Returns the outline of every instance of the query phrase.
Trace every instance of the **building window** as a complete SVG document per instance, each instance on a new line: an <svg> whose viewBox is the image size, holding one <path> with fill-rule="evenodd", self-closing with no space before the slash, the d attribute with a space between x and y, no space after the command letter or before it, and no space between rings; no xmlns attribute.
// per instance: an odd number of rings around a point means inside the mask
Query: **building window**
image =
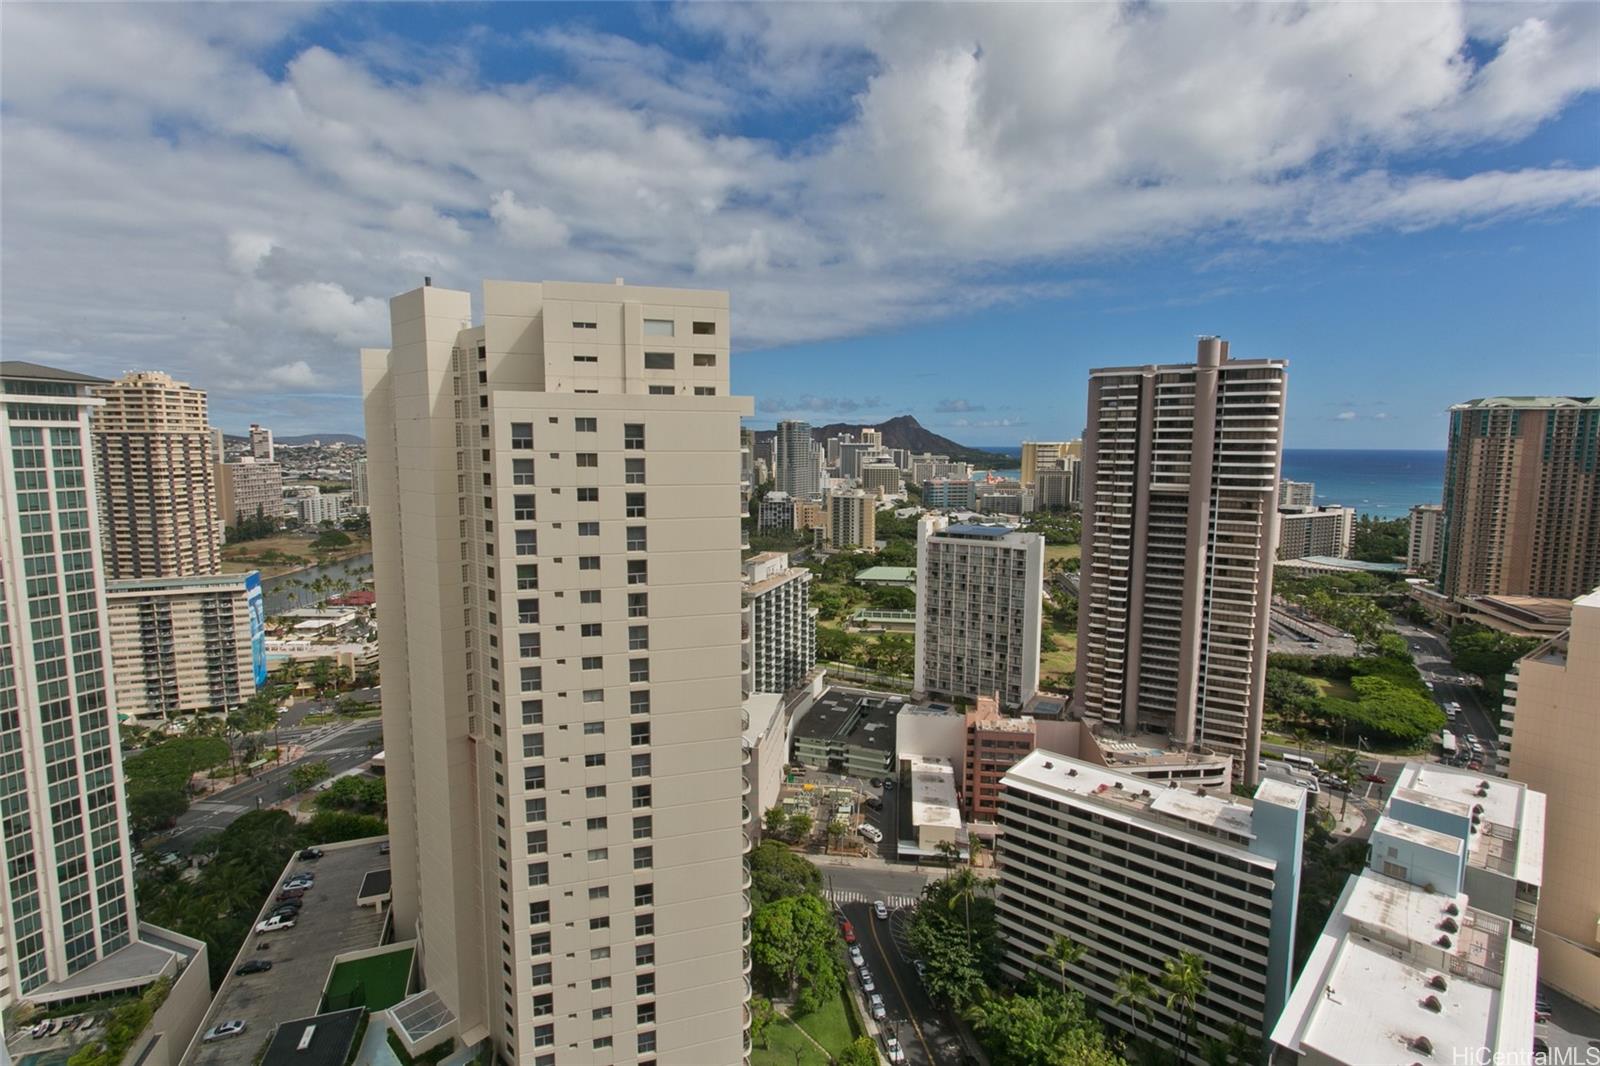
<svg viewBox="0 0 1600 1066"><path fill-rule="evenodd" d="M524 788L533 791L542 790L545 786L545 771L543 765L532 765L524 768Z"/></svg>
<svg viewBox="0 0 1600 1066"><path fill-rule="evenodd" d="M636 965L641 966L649 966L654 964L655 959L654 948L653 944L636 945Z"/></svg>
<svg viewBox="0 0 1600 1066"><path fill-rule="evenodd" d="M529 658L538 658L541 654L541 642L539 633L518 633L518 649L520 657Z"/></svg>
<svg viewBox="0 0 1600 1066"><path fill-rule="evenodd" d="M645 460L641 458L626 458L625 463L625 484L645 484Z"/></svg>
<svg viewBox="0 0 1600 1066"><path fill-rule="evenodd" d="M591 321L575 321L571 324L573 329L584 330L597 330L597 322Z"/></svg>
<svg viewBox="0 0 1600 1066"><path fill-rule="evenodd" d="M543 796L525 799L525 819L530 822L541 822L547 819L547 802Z"/></svg>
<svg viewBox="0 0 1600 1066"><path fill-rule="evenodd" d="M535 497L530 494L519 494L514 496L513 518L517 521L532 521L536 519L536 512Z"/></svg>
<svg viewBox="0 0 1600 1066"><path fill-rule="evenodd" d="M576 466L579 468L598 468L598 453L581 453L575 453Z"/></svg>
<svg viewBox="0 0 1600 1066"><path fill-rule="evenodd" d="M604 721L592 721L583 723L583 735L602 735L605 731L605 725Z"/></svg>
<svg viewBox="0 0 1600 1066"><path fill-rule="evenodd" d="M589 849L586 854L587 861L592 862L604 861L608 859L608 849L604 847Z"/></svg>
<svg viewBox="0 0 1600 1066"><path fill-rule="evenodd" d="M538 725L544 722L542 700L524 700L522 704L522 725Z"/></svg>
<svg viewBox="0 0 1600 1066"><path fill-rule="evenodd" d="M579 567L580 571L598 571L601 567L601 561L599 556L581 556L579 559Z"/></svg>
<svg viewBox="0 0 1600 1066"><path fill-rule="evenodd" d="M581 700L585 703L599 703L604 701L604 689L588 689L583 691Z"/></svg>
<svg viewBox="0 0 1600 1066"><path fill-rule="evenodd" d="M589 623L582 623L580 627L580 635L583 637L598 637L602 635L603 630L602 623L594 622Z"/></svg>
<svg viewBox="0 0 1600 1066"><path fill-rule="evenodd" d="M656 1018L656 1008L654 1002L645 1002L637 1004L636 1013L636 1019L638 1024L644 1024L653 1023Z"/></svg>
<svg viewBox="0 0 1600 1066"><path fill-rule="evenodd" d="M547 862L532 863L528 868L528 883L530 887L539 887L549 884L549 871Z"/></svg>
<svg viewBox="0 0 1600 1066"><path fill-rule="evenodd" d="M609 1036L598 1037L593 1039L592 1044L593 1048L598 1049L604 1049L613 1047L613 1038ZM609 949L595 949L591 951L591 959L598 958L609 958ZM596 955L594 951L605 950L605 955Z"/></svg>
<svg viewBox="0 0 1600 1066"><path fill-rule="evenodd" d="M624 450L643 450L645 446L645 428L643 424L624 424Z"/></svg>
<svg viewBox="0 0 1600 1066"><path fill-rule="evenodd" d="M634 906L639 907L653 905L653 883L644 883L635 886L634 897Z"/></svg>
<svg viewBox="0 0 1600 1066"><path fill-rule="evenodd" d="M653 820L651 816L635 816L633 820L633 840L647 839L651 836Z"/></svg>
<svg viewBox="0 0 1600 1066"><path fill-rule="evenodd" d="M650 722L636 722L630 724L630 745L634 747L649 746L651 739Z"/></svg>
<svg viewBox="0 0 1600 1066"><path fill-rule="evenodd" d="M648 809L651 804L651 785L646 784L632 786L632 809Z"/></svg>
<svg viewBox="0 0 1600 1066"><path fill-rule="evenodd" d="M692 328L695 335L715 335L716 331L715 323L708 321L695 321Z"/></svg>
<svg viewBox="0 0 1600 1066"><path fill-rule="evenodd" d="M521 485L530 486L535 483L534 460L530 459L512 459L512 479L514 485Z"/></svg>
<svg viewBox="0 0 1600 1066"><path fill-rule="evenodd" d="M537 535L535 530L515 530L515 548L517 556L531 556L537 554Z"/></svg>
<svg viewBox="0 0 1600 1066"><path fill-rule="evenodd" d="M531 830L526 833L526 842L528 854L537 855L547 853L547 830L539 830ZM543 918L535 917L531 919L536 923L549 920L549 902L531 904L534 909L543 907Z"/></svg>
<svg viewBox="0 0 1600 1066"><path fill-rule="evenodd" d="M625 496L625 518L646 518L646 494L642 492L628 492Z"/></svg>
<svg viewBox="0 0 1600 1066"><path fill-rule="evenodd" d="M650 694L648 690L629 692L630 702L630 714L647 714L650 710Z"/></svg>
<svg viewBox="0 0 1600 1066"><path fill-rule="evenodd" d="M581 660L582 669L586 671L595 670L599 670L603 668L603 656L584 656Z"/></svg>
<svg viewBox="0 0 1600 1066"><path fill-rule="evenodd" d="M627 527L625 547L627 551L647 551L647 539L645 527L638 526L636 527Z"/></svg>
<svg viewBox="0 0 1600 1066"><path fill-rule="evenodd" d="M651 776L651 756L647 753L631 755L631 776L636 778Z"/></svg>
<svg viewBox="0 0 1600 1066"><path fill-rule="evenodd" d="M716 396L716 390L714 387L706 386L696 386L693 393L698 396Z"/></svg>
<svg viewBox="0 0 1600 1066"><path fill-rule="evenodd" d="M672 385L661 385L651 384L648 387L648 395L674 395L676 390Z"/></svg>
<svg viewBox="0 0 1600 1066"><path fill-rule="evenodd" d="M518 564L516 568L516 589L521 590L538 590L538 569L536 564Z"/></svg>
<svg viewBox="0 0 1600 1066"><path fill-rule="evenodd" d="M589 487L579 487L577 490L577 501L581 503L586 502L597 503L599 496L599 488L591 486Z"/></svg>
<svg viewBox="0 0 1600 1066"><path fill-rule="evenodd" d="M644 370L673 370L675 366L675 354L670 352L644 352Z"/></svg>
<svg viewBox="0 0 1600 1066"><path fill-rule="evenodd" d="M640 937L653 936L654 932L654 923L653 914L635 915L635 936Z"/></svg>
<svg viewBox="0 0 1600 1066"><path fill-rule="evenodd" d="M648 616L648 593L628 593L628 617L632 618Z"/></svg>
<svg viewBox="0 0 1600 1066"><path fill-rule="evenodd" d="M598 521L583 521L578 523L578 536L592 536L597 537L600 533L600 526Z"/></svg>
<svg viewBox="0 0 1600 1066"><path fill-rule="evenodd" d="M655 993L655 978L653 973L636 975L636 995L650 995Z"/></svg>
<svg viewBox="0 0 1600 1066"><path fill-rule="evenodd" d="M609 887L603 885L590 887L588 894L589 900L597 900L609 898Z"/></svg>
<svg viewBox="0 0 1600 1066"><path fill-rule="evenodd" d="M586 819L586 830L590 831L605 830L609 824L606 816L595 816Z"/></svg>
<svg viewBox="0 0 1600 1066"><path fill-rule="evenodd" d="M633 859L633 869L650 869L653 864L653 848L648 845L634 848Z"/></svg>
<svg viewBox="0 0 1600 1066"><path fill-rule="evenodd" d="M544 753L543 733L530 733L523 736L523 757L528 758L542 758Z"/></svg>
<svg viewBox="0 0 1600 1066"><path fill-rule="evenodd" d="M611 1018L613 1014L612 1008L608 1006L591 1009L591 1014L592 1020L603 1020ZM591 920L591 928L595 928L594 922Z"/></svg>
<svg viewBox="0 0 1600 1066"><path fill-rule="evenodd" d="M542 690L542 668L537 666L525 666L520 668L520 691L525 692L536 692Z"/></svg>
<svg viewBox="0 0 1600 1066"><path fill-rule="evenodd" d="M601 590L595 589L588 589L584 590L580 590L580 604L598 604L602 602L602 597Z"/></svg>
<svg viewBox="0 0 1600 1066"><path fill-rule="evenodd" d="M591 768L604 766L606 761L605 753L589 753L584 756L584 766Z"/></svg>
<svg viewBox="0 0 1600 1066"><path fill-rule="evenodd" d="M512 423L510 428L511 432L511 446L513 450L532 450L534 446L532 427L532 423Z"/></svg>
<svg viewBox="0 0 1600 1066"><path fill-rule="evenodd" d="M629 663L629 683L641 683L650 681L649 659L632 659Z"/></svg>
<svg viewBox="0 0 1600 1066"><path fill-rule="evenodd" d="M575 432L597 432L597 419L592 417L579 417L575 419Z"/></svg>
<svg viewBox="0 0 1600 1066"><path fill-rule="evenodd" d="M699 367L716 367L716 358L715 354L707 353L695 353L693 357L694 366Z"/></svg>
<svg viewBox="0 0 1600 1066"><path fill-rule="evenodd" d="M576 363L598 363L598 357L595 355L583 355L575 354L572 359ZM588 391L586 390L574 390L577 391Z"/></svg>
<svg viewBox="0 0 1600 1066"><path fill-rule="evenodd" d="M648 583L648 566L646 560L627 560L627 584L632 585Z"/></svg>
<svg viewBox="0 0 1600 1066"><path fill-rule="evenodd" d="M591 799L604 798L606 795L607 786L603 785L590 785L585 788L585 799Z"/></svg>
<svg viewBox="0 0 1600 1066"><path fill-rule="evenodd" d="M538 599L518 599L518 618L519 624L536 624L540 621L539 604Z"/></svg>
<svg viewBox="0 0 1600 1066"><path fill-rule="evenodd" d="M655 319L645 318L643 322L644 336L665 336L670 337L675 335L675 321L670 319Z"/></svg>
<svg viewBox="0 0 1600 1066"><path fill-rule="evenodd" d="M649 630L647 625L635 625L629 627L629 650L633 651L640 650L649 650Z"/></svg>

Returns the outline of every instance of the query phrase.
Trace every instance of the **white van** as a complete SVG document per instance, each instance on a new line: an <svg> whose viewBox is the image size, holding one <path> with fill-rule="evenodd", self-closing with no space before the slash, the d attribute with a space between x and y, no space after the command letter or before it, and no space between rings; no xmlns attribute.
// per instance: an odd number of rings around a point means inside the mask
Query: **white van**
<svg viewBox="0 0 1600 1066"><path fill-rule="evenodd" d="M1284 753L1281 758L1283 763L1293 768L1314 774L1318 768L1316 761L1307 756L1293 753Z"/></svg>
<svg viewBox="0 0 1600 1066"><path fill-rule="evenodd" d="M869 824L863 824L858 829L859 835L875 844L881 842L883 838L882 832L875 827Z"/></svg>

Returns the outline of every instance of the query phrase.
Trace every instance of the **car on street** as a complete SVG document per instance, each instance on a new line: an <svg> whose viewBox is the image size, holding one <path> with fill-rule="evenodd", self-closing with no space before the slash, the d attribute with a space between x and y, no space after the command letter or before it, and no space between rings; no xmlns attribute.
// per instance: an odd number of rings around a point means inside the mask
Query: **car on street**
<svg viewBox="0 0 1600 1066"><path fill-rule="evenodd" d="M865 805L870 809L880 811L884 809L884 804L882 800L875 796L870 796L865 800Z"/></svg>
<svg viewBox="0 0 1600 1066"><path fill-rule="evenodd" d="M892 791L895 786L892 779L884 779L883 786L884 791Z"/></svg>
<svg viewBox="0 0 1600 1066"><path fill-rule="evenodd" d="M269 960L255 959L246 962L235 971L236 975L241 976L270 971L273 963Z"/></svg>
<svg viewBox="0 0 1600 1066"><path fill-rule="evenodd" d="M1376 773L1363 774L1363 780L1369 782L1382 785L1387 783L1387 779L1381 775Z"/></svg>
<svg viewBox="0 0 1600 1066"><path fill-rule="evenodd" d="M379 845L378 849L380 854L386 855L390 853L390 843L386 841Z"/></svg>
<svg viewBox="0 0 1600 1066"><path fill-rule="evenodd" d="M205 1032L203 1042L213 1042L237 1036L245 1031L247 1023L240 1019L223 1021Z"/></svg>
<svg viewBox="0 0 1600 1066"><path fill-rule="evenodd" d="M257 933L273 932L292 928L297 924L294 918L280 916L270 918L259 923L254 927Z"/></svg>
<svg viewBox="0 0 1600 1066"><path fill-rule="evenodd" d="M864 824L858 827L858 834L872 843L880 843L883 838L882 832L875 827L869 824Z"/></svg>
<svg viewBox="0 0 1600 1066"><path fill-rule="evenodd" d="M872 975L869 969L863 967L859 972L861 984L863 991L867 993L872 993L876 991L876 986Z"/></svg>
<svg viewBox="0 0 1600 1066"><path fill-rule="evenodd" d="M845 919L840 922L841 933L845 942L852 946L856 941L856 935L852 923Z"/></svg>
<svg viewBox="0 0 1600 1066"><path fill-rule="evenodd" d="M1541 1009L1536 1007L1534 1013L1534 1020L1536 1024L1548 1023L1551 1019L1551 1012L1547 1009Z"/></svg>
<svg viewBox="0 0 1600 1066"><path fill-rule="evenodd" d="M882 900L876 900L873 905L874 913L876 918L882 920L888 918L889 912L886 903Z"/></svg>
<svg viewBox="0 0 1600 1066"><path fill-rule="evenodd" d="M883 997L879 994L873 994L870 998L869 1003L870 1011L873 1018L880 1021L886 1019L886 1009Z"/></svg>
<svg viewBox="0 0 1600 1066"><path fill-rule="evenodd" d="M858 968L862 968L865 966L864 959L861 949L857 946L852 945L848 950L848 955L852 965Z"/></svg>
<svg viewBox="0 0 1600 1066"><path fill-rule="evenodd" d="M885 1037L885 1056L891 1064L906 1063L906 1055L899 1042L894 1036Z"/></svg>

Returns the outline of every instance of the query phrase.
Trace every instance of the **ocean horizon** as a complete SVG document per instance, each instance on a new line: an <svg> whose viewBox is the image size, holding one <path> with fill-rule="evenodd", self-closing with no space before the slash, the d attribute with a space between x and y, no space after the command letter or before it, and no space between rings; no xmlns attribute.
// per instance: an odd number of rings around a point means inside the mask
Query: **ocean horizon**
<svg viewBox="0 0 1600 1066"><path fill-rule="evenodd" d="M1442 450L1346 449L1284 448L1282 477L1296 481L1314 482L1316 504L1349 506L1358 513L1383 518L1406 517L1412 505L1441 503L1446 452ZM971 446L1020 459L1021 446ZM992 471L998 477L1016 478L1020 473L1020 466Z"/></svg>

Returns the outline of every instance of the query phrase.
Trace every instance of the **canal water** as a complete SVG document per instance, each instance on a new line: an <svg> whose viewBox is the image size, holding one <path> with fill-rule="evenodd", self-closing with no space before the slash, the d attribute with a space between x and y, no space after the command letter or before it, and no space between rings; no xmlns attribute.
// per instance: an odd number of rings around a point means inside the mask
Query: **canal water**
<svg viewBox="0 0 1600 1066"><path fill-rule="evenodd" d="M367 553L319 566L315 566L276 577L263 579L262 584L266 614L270 617L291 609L311 605L317 596L304 587L285 584L292 579L308 586L324 577L334 580L344 579L353 588L360 588L364 579L371 576L365 572L358 574L353 571L372 565L372 555Z"/></svg>

